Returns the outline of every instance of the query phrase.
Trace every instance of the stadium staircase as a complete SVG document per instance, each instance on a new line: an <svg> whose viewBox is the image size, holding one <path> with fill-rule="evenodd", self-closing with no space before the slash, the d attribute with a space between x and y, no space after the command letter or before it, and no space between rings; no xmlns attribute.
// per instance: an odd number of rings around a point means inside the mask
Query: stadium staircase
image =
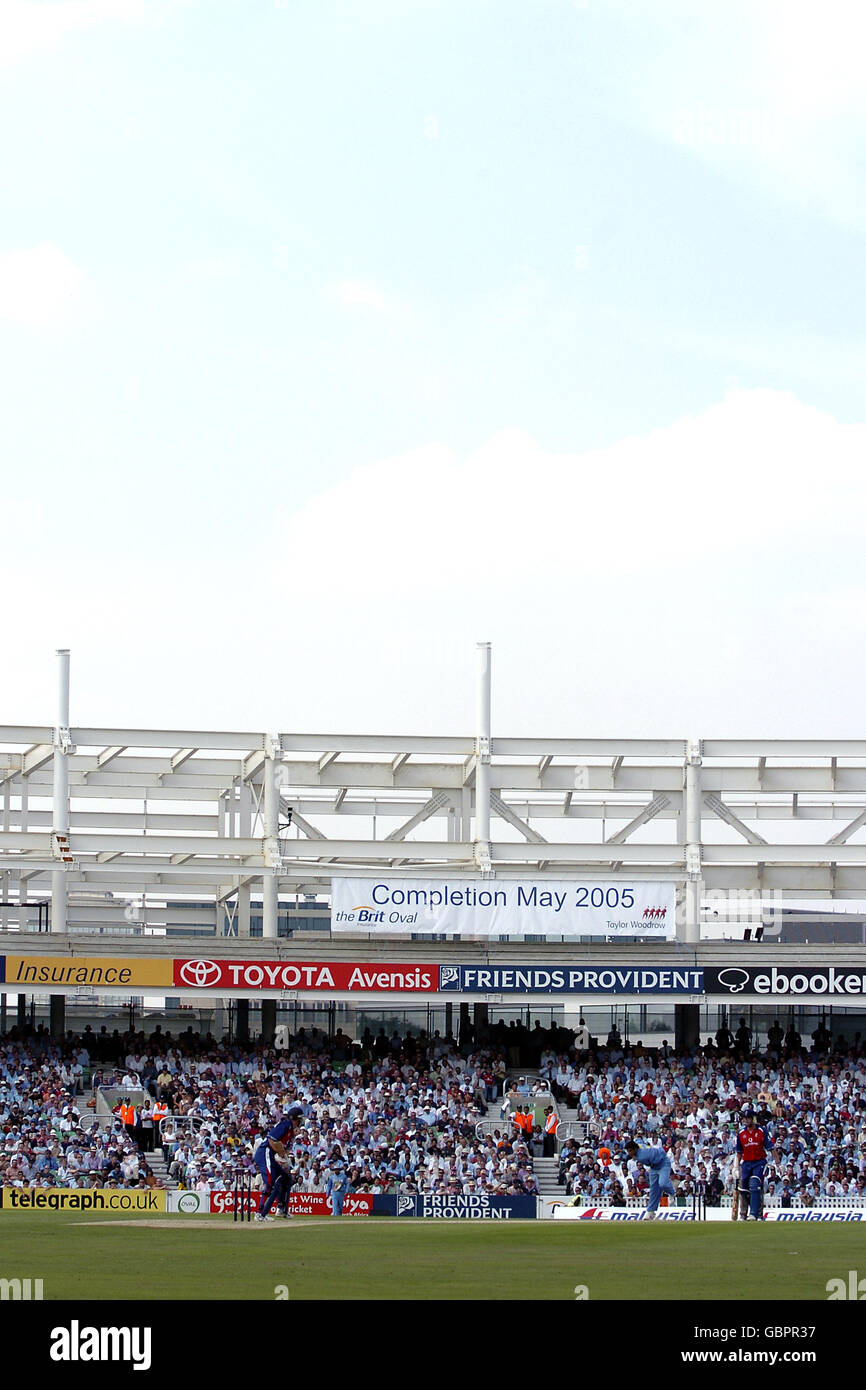
<svg viewBox="0 0 866 1390"><path fill-rule="evenodd" d="M559 1161L558 1157L549 1158L535 1157L533 1161L533 1166L538 1186L539 1195L543 1197L562 1197L566 1190L558 1184Z"/></svg>
<svg viewBox="0 0 866 1390"><path fill-rule="evenodd" d="M160 1185L167 1190L175 1190L179 1185L174 1178L169 1176L161 1148L157 1147L154 1151L143 1156L152 1170Z"/></svg>
<svg viewBox="0 0 866 1390"><path fill-rule="evenodd" d="M558 1184L559 1162L558 1156L545 1158L536 1153L533 1157L533 1169L538 1185L539 1195L543 1197L561 1197L565 1189ZM531 1089L543 1079L540 1073L523 1067L509 1068L505 1085L506 1092L517 1086L522 1078ZM552 1105L562 1121L562 1116L559 1105L551 1093L547 1093L531 1097L534 1105L544 1107ZM489 1103L489 1118L498 1117L501 1101ZM502 1120L498 1119L497 1123L501 1126Z"/></svg>

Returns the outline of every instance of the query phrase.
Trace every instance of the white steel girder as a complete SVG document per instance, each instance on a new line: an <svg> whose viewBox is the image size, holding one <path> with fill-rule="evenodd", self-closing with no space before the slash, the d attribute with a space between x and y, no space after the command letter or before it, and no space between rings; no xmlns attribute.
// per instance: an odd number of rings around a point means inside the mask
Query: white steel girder
<svg viewBox="0 0 866 1390"><path fill-rule="evenodd" d="M376 873L396 862L386 846L403 841L400 874L478 874L470 824L472 791L481 756L490 773L490 812L515 830L520 839L490 841L491 870L499 875L589 873L685 879L684 846L677 840L689 743L687 739L558 739L384 735L281 734L71 727L68 733L69 836L76 867L63 869L71 906L77 892L100 884L140 892L154 882L191 898L261 882L267 863L261 812L265 768L277 753L284 801L304 839L281 842L280 892L314 882L323 893L333 872ZM699 860L704 887L755 887L793 896L866 898L866 846L857 833L866 829L866 740L700 740L700 792L708 815L700 821ZM51 844L55 730L44 726L1 726L0 777L6 796L0 839L0 869L12 882L45 892L58 868ZM252 795L246 828L235 835L236 790L244 785ZM838 827L824 844L807 829L817 821ZM423 842L405 838L424 821L431 827ZM716 842L728 827L738 838L735 843ZM657 823L649 843L645 830L650 819ZM760 820L763 834L747 825Z"/></svg>

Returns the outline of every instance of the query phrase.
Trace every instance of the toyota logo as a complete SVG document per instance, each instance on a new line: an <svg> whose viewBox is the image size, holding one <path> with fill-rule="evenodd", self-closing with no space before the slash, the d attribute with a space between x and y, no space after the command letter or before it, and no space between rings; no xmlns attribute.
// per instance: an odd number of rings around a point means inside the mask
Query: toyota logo
<svg viewBox="0 0 866 1390"><path fill-rule="evenodd" d="M201 989L214 984L221 979L221 967L217 963L207 960L192 960L184 962L179 971L180 980L185 984Z"/></svg>

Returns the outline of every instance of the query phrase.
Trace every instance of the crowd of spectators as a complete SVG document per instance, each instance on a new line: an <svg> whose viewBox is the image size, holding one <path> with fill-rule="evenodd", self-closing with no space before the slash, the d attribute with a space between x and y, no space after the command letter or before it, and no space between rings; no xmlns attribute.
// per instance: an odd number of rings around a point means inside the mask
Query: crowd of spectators
<svg viewBox="0 0 866 1390"><path fill-rule="evenodd" d="M230 1188L238 1169L255 1174L253 1155L256 1144L289 1106L303 1107L292 1149L294 1185L299 1192L324 1192L331 1153L339 1146L348 1168L351 1192L523 1195L537 1192L530 1147L505 1133L479 1140L477 1124L502 1092L506 1074L504 1058L495 1048L458 1047L452 1038L364 1036L357 1044L339 1032L332 1038L301 1029L286 1049L231 1043L193 1034L85 1034L59 1042L42 1033L0 1040L0 1176L7 1185L147 1187L158 1184L141 1120L155 1101L165 1105L171 1120L152 1129L171 1183L201 1191ZM112 1123L83 1132L79 1121L94 1117L92 1094L101 1086L120 1097ZM146 1103L136 1106L137 1125L125 1126L119 1109L127 1091L140 1099L143 1089Z"/></svg>
<svg viewBox="0 0 866 1390"><path fill-rule="evenodd" d="M292 1151L294 1185L300 1193L324 1192L331 1153L339 1145L354 1192L522 1195L537 1193L532 1140L515 1129L503 1099L511 1040L497 1041L495 1026L483 1040L364 1034L360 1040L301 1029L284 1049L184 1033L85 1033L56 1040L44 1030L15 1029L0 1040L0 1181L7 1186L154 1187L164 1181L201 1191L229 1188L238 1169L255 1174L254 1147L289 1105L302 1107ZM735 1033L723 1028L703 1045L684 1049L624 1042L614 1028L605 1042L560 1030L545 1030L537 1058L542 1082L526 1085L526 1092L550 1088L563 1118L580 1120L582 1139L568 1139L559 1150L559 1177L564 1190L590 1204L617 1205L645 1195L649 1180L641 1165L626 1158L623 1145L630 1138L668 1149L681 1194L704 1183L710 1204L731 1190L736 1131L747 1103L768 1126L774 1142L764 1188L769 1199L808 1206L830 1196L866 1200L866 1052L859 1035L849 1044L819 1027L807 1047L795 1032L775 1027L759 1050L743 1021ZM136 1095L136 1126L126 1127L118 1111L108 1125L88 1127L100 1086L113 1096ZM149 1119L154 1101L165 1106L171 1118L161 1127ZM479 1120L502 1120L493 1132L479 1139Z"/></svg>
<svg viewBox="0 0 866 1390"><path fill-rule="evenodd" d="M859 1033L850 1044L819 1026L808 1049L792 1028L785 1035L775 1024L763 1049L755 1048L744 1020L735 1034L722 1027L715 1038L690 1050L625 1044L615 1030L598 1049L543 1053L540 1066L566 1117L583 1121L585 1140L570 1139L560 1149L559 1177L567 1192L591 1204L618 1205L646 1194L649 1177L640 1164L624 1155L624 1143L630 1138L668 1150L681 1194L688 1196L697 1184L705 1184L708 1203L718 1205L723 1194L732 1192L736 1137L744 1108L749 1104L774 1141L765 1175L765 1197L781 1204L813 1205L825 1197L866 1200L866 1054Z"/></svg>

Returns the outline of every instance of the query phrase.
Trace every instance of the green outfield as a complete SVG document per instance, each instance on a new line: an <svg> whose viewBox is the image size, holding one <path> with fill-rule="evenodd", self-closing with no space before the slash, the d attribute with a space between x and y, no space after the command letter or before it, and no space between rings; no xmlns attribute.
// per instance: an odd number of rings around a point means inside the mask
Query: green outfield
<svg viewBox="0 0 866 1390"><path fill-rule="evenodd" d="M124 1218L70 1213L4 1213L0 1217L0 1279L42 1279L44 1300L275 1300L468 1300L575 1301L577 1287L591 1300L827 1300L826 1282L864 1263L864 1234L858 1223L623 1225L519 1221L488 1222L297 1218L287 1223L235 1224L225 1217Z"/></svg>

